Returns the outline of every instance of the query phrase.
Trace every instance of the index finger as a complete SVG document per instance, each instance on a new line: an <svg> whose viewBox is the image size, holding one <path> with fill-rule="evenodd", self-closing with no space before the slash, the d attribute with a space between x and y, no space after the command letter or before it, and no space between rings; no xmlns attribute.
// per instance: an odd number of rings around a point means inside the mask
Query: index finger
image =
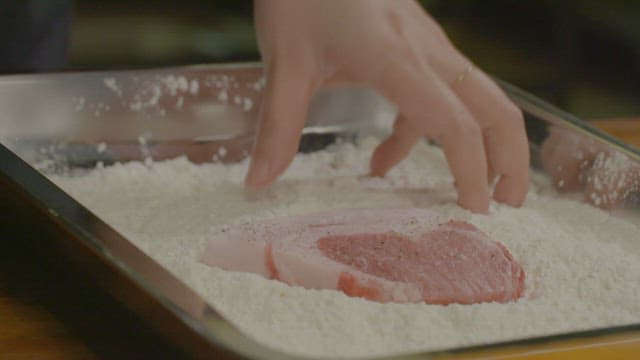
<svg viewBox="0 0 640 360"><path fill-rule="evenodd" d="M273 61L267 68L267 85L260 111L260 121L249 168L245 180L246 185L252 188L262 188L272 183L288 166L296 154L307 115L307 111L313 88L311 77L312 71L301 61L297 63L292 60L285 61L282 56L278 61Z"/></svg>

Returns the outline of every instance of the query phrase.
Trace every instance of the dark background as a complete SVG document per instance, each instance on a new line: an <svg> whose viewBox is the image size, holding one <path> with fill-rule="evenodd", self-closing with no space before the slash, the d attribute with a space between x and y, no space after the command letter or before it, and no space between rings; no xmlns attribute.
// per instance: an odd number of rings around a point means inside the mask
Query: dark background
<svg viewBox="0 0 640 360"><path fill-rule="evenodd" d="M508 0L475 1L471 0L428 0L422 2L430 13L440 22L456 45L483 69L496 76L513 83L573 113L586 118L640 116L640 20L640 2L615 0L611 1L584 0L580 1ZM214 0L150 1L136 0L120 1L76 0L71 45L70 69L128 68L235 61L259 60L252 23L252 0Z"/></svg>

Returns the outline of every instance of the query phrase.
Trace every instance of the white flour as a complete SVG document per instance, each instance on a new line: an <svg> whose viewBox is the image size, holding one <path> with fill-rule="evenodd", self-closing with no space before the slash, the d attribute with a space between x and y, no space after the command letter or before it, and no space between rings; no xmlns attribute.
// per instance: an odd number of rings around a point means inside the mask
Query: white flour
<svg viewBox="0 0 640 360"><path fill-rule="evenodd" d="M607 213L575 201L558 199L542 178L535 177L525 206L520 210L492 203L491 216L475 215L457 207L448 169L440 151L425 144L417 146L409 159L401 164L385 179L363 179L375 141L368 139L357 146L342 144L318 153L298 156L282 180L267 193L247 201L241 183L248 164L226 165L215 164L195 165L183 158L145 166L139 162L100 168L79 177L53 177L54 181L109 223L198 292L213 306L242 330L262 343L290 352L321 357L338 356L367 356L448 348L585 329L640 322L640 229L632 223L612 217ZM382 304L348 297L337 291L318 291L292 287L251 274L226 272L203 265L195 261L210 235L218 227L253 219L347 207L394 206L399 205L430 206L437 211L472 223L506 245L526 271L526 298L514 303L440 306L421 304Z"/></svg>

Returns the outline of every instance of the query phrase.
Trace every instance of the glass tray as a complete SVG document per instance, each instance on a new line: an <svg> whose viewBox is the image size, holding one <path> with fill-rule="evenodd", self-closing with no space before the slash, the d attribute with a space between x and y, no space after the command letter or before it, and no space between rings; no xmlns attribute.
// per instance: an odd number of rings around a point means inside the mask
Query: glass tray
<svg viewBox="0 0 640 360"><path fill-rule="evenodd" d="M245 158L251 148L264 81L260 64L225 64L147 70L34 75L14 75L0 78L0 189L33 208L52 229L52 240L60 243L66 254L95 276L97 282L179 346L194 356L269 359L293 359L291 355L274 351L251 340L218 314L197 294L102 220L47 179L48 174L88 170L100 164L148 159L160 160L184 154L193 162L210 161L222 146L227 153L216 161L235 162ZM533 169L546 173L559 189L571 192L596 206L605 208L617 216L626 216L637 222L640 205L639 189L607 189L598 202L589 197L589 175L599 170L594 159L623 155L628 161L628 171L640 170L640 151L597 130L586 123L506 83L498 82L525 114ZM369 89L347 88L320 92L313 100L300 149L304 152L317 151L339 139L348 141L362 134L382 135L388 132L396 109ZM583 357L607 347L633 344L640 350L640 324L602 329L428 353L402 355L393 358L470 358L513 357L564 352ZM544 155L550 146L561 154L588 152L592 163L560 168Z"/></svg>

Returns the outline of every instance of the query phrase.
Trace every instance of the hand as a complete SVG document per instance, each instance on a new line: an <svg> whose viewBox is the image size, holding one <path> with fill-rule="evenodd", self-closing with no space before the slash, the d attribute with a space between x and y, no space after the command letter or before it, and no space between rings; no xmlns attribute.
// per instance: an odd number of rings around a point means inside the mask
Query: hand
<svg viewBox="0 0 640 360"><path fill-rule="evenodd" d="M393 134L376 149L371 161L371 175L382 176L405 157L416 142L425 135L441 144L455 180L460 205L476 212L487 212L489 203L489 184L495 176L500 176L495 188L494 199L517 207L524 201L528 187L529 152L522 115L492 80L468 61L449 41L440 27L415 1L407 0L384 1L380 0L255 0L255 18L259 44L266 70L267 86L260 117L260 126L246 182L247 186L257 188L270 184L287 168L296 152L311 96L320 87L336 85L356 84L372 87L397 105L400 113L395 123Z"/></svg>

